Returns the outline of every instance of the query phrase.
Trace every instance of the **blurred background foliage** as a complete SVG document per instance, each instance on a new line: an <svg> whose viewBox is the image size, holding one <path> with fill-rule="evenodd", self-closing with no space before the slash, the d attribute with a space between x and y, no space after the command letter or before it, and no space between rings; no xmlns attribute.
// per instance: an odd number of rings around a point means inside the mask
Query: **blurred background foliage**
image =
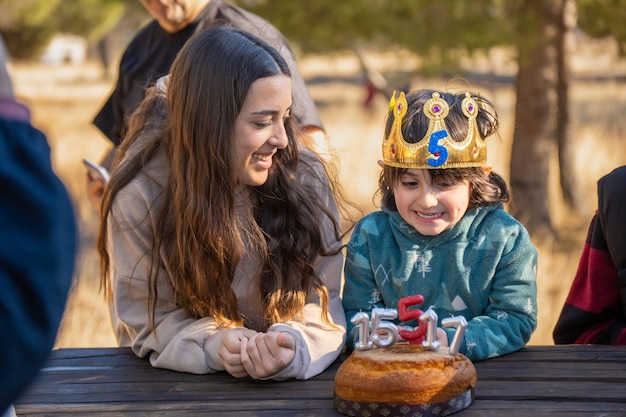
<svg viewBox="0 0 626 417"><path fill-rule="evenodd" d="M626 52L626 10L623 0L353 0L232 0L235 4L266 18L283 32L299 55L310 53L350 52L359 56L364 74L378 91L386 95L394 88L402 88L410 84L402 82L374 84L375 76L362 58L364 51L408 51L420 59L419 69L409 68L407 77L422 76L464 76L461 63L476 54L487 56L493 47L503 47L510 51L518 72L514 74L517 103L515 118L516 129L511 153L510 182L517 195L509 210L533 233L554 233L550 211L551 200L546 179L551 171L552 153L558 153L558 173L563 201L575 212L580 206L581 198L576 180L579 175L571 164L575 150L571 140L569 87L571 75L568 56L571 36L613 37L622 55ZM0 0L0 30L12 58L20 60L37 58L56 33L78 34L98 49L99 56L106 70L111 60L111 39L125 41L150 18L138 0Z"/></svg>
<svg viewBox="0 0 626 417"><path fill-rule="evenodd" d="M149 17L138 0L0 0L0 32L13 59L36 59L57 33L68 33L82 36L91 42L97 42L108 33L113 30L124 20L128 21L136 29Z"/></svg>
<svg viewBox="0 0 626 417"><path fill-rule="evenodd" d="M622 0L577 0L578 14L578 26L589 35L595 37L604 37L609 36L615 38L619 46L621 54L626 54L626 3Z"/></svg>
<svg viewBox="0 0 626 417"><path fill-rule="evenodd" d="M231 2L267 18L279 28L302 53L325 53L352 49L366 43L369 47L388 48L394 46L403 47L427 58L431 65L449 65L458 61L459 51L470 52L487 49L494 46L511 45L515 42L519 17L527 6L528 0L451 0L443 2L428 0L290 0L240 0ZM17 59L35 58L55 34L60 32L80 35L95 43L123 21L138 28L149 17L138 0L0 0L0 31L13 57ZM626 42L626 8L621 0L578 0L578 26L591 36L612 36L616 38L623 53Z"/></svg>

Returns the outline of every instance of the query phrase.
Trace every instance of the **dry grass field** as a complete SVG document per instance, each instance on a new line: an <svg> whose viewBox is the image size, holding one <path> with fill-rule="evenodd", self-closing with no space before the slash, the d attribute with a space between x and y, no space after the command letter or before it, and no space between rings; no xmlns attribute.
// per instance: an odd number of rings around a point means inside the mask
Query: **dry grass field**
<svg viewBox="0 0 626 417"><path fill-rule="evenodd" d="M81 244L75 279L57 341L57 347L90 347L115 345L104 300L98 290L98 261L94 248L97 216L85 198L84 170L80 162L84 156L98 161L108 148L108 143L91 124L91 120L110 91L112 80L103 78L98 64L89 62L81 65L44 66L33 64L14 63L9 65L18 98L32 109L34 125L47 134L51 146L54 167L72 195L80 228ZM586 204L581 215L574 215L563 209L556 185L551 199L556 223L562 239L549 242L536 242L540 252L538 279L539 299L539 326L530 344L552 344L551 332L570 285L582 247L588 221L595 208L595 181L614 167L626 163L626 120L622 116L626 109L626 85L612 81L576 82L572 89L574 132L578 150L579 181L586 197ZM305 78L326 81L311 83L311 92L317 102L332 144L339 156L340 179L348 197L359 205L365 213L375 209L372 200L379 172L376 162L380 153L380 139L387 103L382 96L376 98L371 108L363 108L365 92L362 86L348 80L357 80L360 73L357 60L349 56L303 58L299 65ZM491 142L489 159L495 170L507 177L514 116L514 91L511 83L495 83L469 82L471 88L479 91L494 102L499 111L501 120L501 138ZM467 88L468 82L413 79L410 88L430 87L457 89ZM381 56L376 62L394 62ZM556 179L551 177L550 184L556 184Z"/></svg>

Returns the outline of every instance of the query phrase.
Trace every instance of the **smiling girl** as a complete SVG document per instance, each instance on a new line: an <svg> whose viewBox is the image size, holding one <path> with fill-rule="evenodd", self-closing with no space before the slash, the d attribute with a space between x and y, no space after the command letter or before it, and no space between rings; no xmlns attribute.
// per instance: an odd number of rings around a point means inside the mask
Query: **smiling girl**
<svg viewBox="0 0 626 417"><path fill-rule="evenodd" d="M459 351L474 361L505 354L524 347L536 327L536 282L537 253L524 227L502 208L510 197L506 181L488 168L485 139L497 131L497 114L492 104L482 97L468 93L454 94L431 90L422 90L392 98L383 141L383 170L379 181L382 209L363 218L355 228L347 249L343 303L348 323L348 346L353 347L359 336L359 327L349 321L359 312L370 312L374 308L398 308L399 299L420 294L424 297L420 310L433 306L440 321L451 316L462 316L469 322ZM438 326L437 343L447 347L456 329ZM396 325L412 329L420 324L416 321L402 322L395 320Z"/></svg>
<svg viewBox="0 0 626 417"><path fill-rule="evenodd" d="M101 284L109 298L114 329L120 345L130 346L138 356L149 358L152 366L194 373L226 371L235 377L262 379L307 379L323 371L341 352L345 339L345 318L340 299L342 245L337 204L323 162L311 151L299 145L295 124L291 118L292 94L289 68L282 57L263 41L240 30L216 26L191 38L174 61L168 81L162 81L147 92L147 96L129 122L129 131L117 155L109 185L105 189L98 247L101 255Z"/></svg>

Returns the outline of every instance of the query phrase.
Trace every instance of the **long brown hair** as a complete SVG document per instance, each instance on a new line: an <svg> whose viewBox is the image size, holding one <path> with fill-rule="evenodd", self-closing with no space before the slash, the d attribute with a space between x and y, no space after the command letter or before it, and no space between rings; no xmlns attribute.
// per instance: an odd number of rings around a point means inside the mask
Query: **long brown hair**
<svg viewBox="0 0 626 417"><path fill-rule="evenodd" d="M328 291L312 266L317 257L337 254L340 250L341 234L334 207L327 207L314 190L306 187L299 181L296 172L322 161L305 162L298 148L298 131L292 121L285 122L289 145L275 154L267 183L257 187L244 186L238 182L234 162L234 124L252 83L260 78L281 74L291 75L284 59L269 45L250 34L233 28L214 27L200 33L187 42L172 65L167 96L154 87L148 90L146 97L130 120L128 132L118 152L112 177L104 193L98 247L101 258L101 288L110 295L109 271L110 260L107 248L107 220L116 194L129 183L157 152L163 152L169 166L168 182L160 196L163 208L154 215L157 220L153 234L152 267L149 273L149 309L152 324L157 296L157 270L161 253L166 255L177 304L193 318L211 316L222 326L242 325L244 321L238 308L236 296L231 287L236 269L244 250L253 249L260 256L262 268L259 272L259 298L267 325L289 319L297 319L309 296L316 293L322 306L322 319L328 324ZM242 225L236 214L236 195L244 188L252 197L251 220ZM309 176L319 172L318 184L329 184L324 170L307 169ZM325 237L320 225L331 220L335 237ZM131 155L128 149L141 144L142 151Z"/></svg>

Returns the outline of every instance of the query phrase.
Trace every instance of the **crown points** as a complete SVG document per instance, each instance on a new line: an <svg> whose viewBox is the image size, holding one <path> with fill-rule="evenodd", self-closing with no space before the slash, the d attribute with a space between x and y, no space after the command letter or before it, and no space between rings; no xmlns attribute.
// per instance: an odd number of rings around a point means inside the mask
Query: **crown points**
<svg viewBox="0 0 626 417"><path fill-rule="evenodd" d="M441 98L439 93L434 92L431 97L424 105L423 111L426 116L430 119L439 119L443 120L447 116L449 111L449 107L446 101Z"/></svg>
<svg viewBox="0 0 626 417"><path fill-rule="evenodd" d="M389 115L394 117L389 134L383 141L383 155L384 163L391 166L422 169L442 168L480 167L487 163L486 146L480 135L476 121L479 109L477 102L473 99L470 93L466 93L459 109L468 120L468 131L465 139L461 141L455 141L448 132L445 121L450 111L449 105L438 92L433 92L430 98L424 103L422 111L430 121L425 136L415 143L409 143L404 140L402 132L403 119L408 109L408 104L402 91L397 98L395 91L390 102Z"/></svg>

